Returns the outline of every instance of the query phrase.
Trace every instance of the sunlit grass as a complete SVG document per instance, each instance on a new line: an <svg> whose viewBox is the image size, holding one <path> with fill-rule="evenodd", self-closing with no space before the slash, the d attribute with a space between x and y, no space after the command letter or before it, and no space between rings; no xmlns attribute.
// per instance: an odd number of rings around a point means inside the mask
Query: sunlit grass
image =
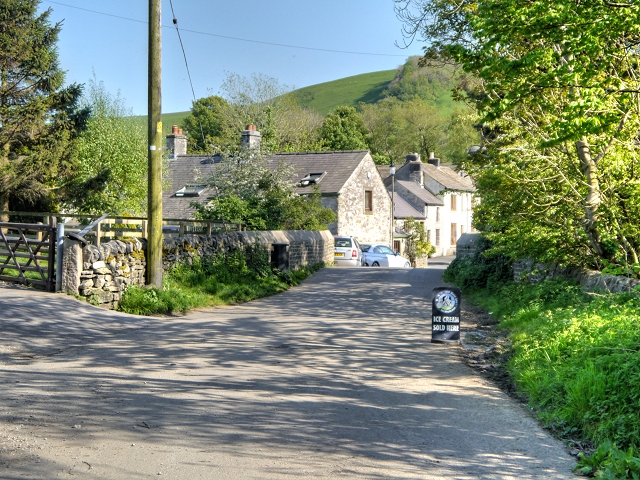
<svg viewBox="0 0 640 480"><path fill-rule="evenodd" d="M581 460L582 472L600 475L604 478L640 478L640 460L636 453L640 447L640 293L606 294L588 294L577 285L563 280L553 279L534 285L503 280L489 288L471 288L466 291L476 302L499 318L501 328L509 330L513 354L507 368L520 392L525 395L543 423L561 437L585 440L601 447L594 457ZM459 263L453 270L461 271L460 278L470 278L471 263L462 267ZM628 472L621 476L606 476L619 471Z"/></svg>

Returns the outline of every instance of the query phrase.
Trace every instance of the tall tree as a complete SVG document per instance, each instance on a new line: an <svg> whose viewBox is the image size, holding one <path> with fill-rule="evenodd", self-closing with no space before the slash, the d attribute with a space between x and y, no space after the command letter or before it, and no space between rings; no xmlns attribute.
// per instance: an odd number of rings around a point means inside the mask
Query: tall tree
<svg viewBox="0 0 640 480"><path fill-rule="evenodd" d="M210 151L213 145L225 144L229 135L229 129L230 125L227 116L229 106L225 99L218 96L208 96L197 100L192 103L190 114L183 120L182 127L188 134L188 148L190 153L198 153Z"/></svg>
<svg viewBox="0 0 640 480"><path fill-rule="evenodd" d="M333 150L363 150L368 148L366 139L367 133L365 125L361 115L357 112L355 108L348 106L342 106L337 108L326 117L322 124L321 131L321 138L326 149Z"/></svg>
<svg viewBox="0 0 640 480"><path fill-rule="evenodd" d="M119 214L128 213L139 214L147 211L147 135L145 125L135 118L125 106L124 101L119 95L113 96L106 91L104 84L93 79L89 83L88 93L81 103L92 112L85 129L78 137L76 150L77 164L73 185L79 192L81 202L74 207L84 213L106 213Z"/></svg>
<svg viewBox="0 0 640 480"><path fill-rule="evenodd" d="M399 11L409 22L408 33L420 31L425 38L436 39L427 50L428 60L447 58L462 64L467 72L477 75L481 82L468 98L475 103L486 125L486 154L495 161L476 161L480 169L509 182L515 180L531 193L528 201L521 203L519 214L543 228L545 218L552 218L552 208L577 202L578 208L566 208L562 211L571 217L560 223L571 228L564 235L575 238L588 254L583 262L598 265L601 260L638 263L637 212L634 206L639 203L638 144L640 87L637 46L640 39L640 6L634 2L612 2L605 0L578 3L574 0L516 2L509 0L454 1L416 0L396 0ZM564 185L563 189L549 188L552 181ZM529 172L527 178L512 173ZM494 227L504 219L495 218ZM572 251L564 249L560 253L569 255ZM436 26L426 24L435 20Z"/></svg>
<svg viewBox="0 0 640 480"><path fill-rule="evenodd" d="M289 151L316 150L320 149L318 134L322 119L319 114L299 106L295 97L291 95L288 87L280 84L276 79L264 75L254 74L250 77L244 77L230 72L221 86L221 96L212 96L200 99L193 103L191 113L182 124L189 134L189 149L193 152L224 152L229 149L239 149L241 133L249 123L255 125L262 135L262 143L269 151Z"/></svg>
<svg viewBox="0 0 640 480"><path fill-rule="evenodd" d="M59 66L56 45L61 24L51 25L49 20L51 9L38 15L39 0L0 0L0 210L7 210L13 205L23 208L55 209L66 192L66 180L73 175L72 154L72 141L86 117L86 112L77 111L77 103L82 91L81 86L74 84L63 88L64 75Z"/></svg>

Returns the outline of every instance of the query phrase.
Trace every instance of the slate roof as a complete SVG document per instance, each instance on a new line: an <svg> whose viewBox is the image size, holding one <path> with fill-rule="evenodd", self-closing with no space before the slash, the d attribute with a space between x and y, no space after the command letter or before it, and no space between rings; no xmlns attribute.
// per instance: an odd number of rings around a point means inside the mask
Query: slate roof
<svg viewBox="0 0 640 480"><path fill-rule="evenodd" d="M397 192L394 192L394 218L399 219L403 219L411 217L418 220L422 220L426 218L422 213L415 208Z"/></svg>
<svg viewBox="0 0 640 480"><path fill-rule="evenodd" d="M292 180L297 183L310 173L327 172L318 184L321 195L338 195L355 170L368 154L366 150L348 151L308 152L294 153L280 153L271 155L269 161L275 163L283 161L294 166L295 174ZM312 185L296 189L298 194L310 193L314 190Z"/></svg>
<svg viewBox="0 0 640 480"><path fill-rule="evenodd" d="M400 187L404 188L423 201L425 204L439 206L444 206L444 202L441 198L436 196L428 190L422 187L417 183L412 181L400 180L395 180L395 184L400 186Z"/></svg>
<svg viewBox="0 0 640 480"><path fill-rule="evenodd" d="M447 189L452 190L472 192L476 190L470 177L466 176L462 176L450 167L441 165L439 168L431 164L423 164L421 168L423 172L441 184Z"/></svg>
<svg viewBox="0 0 640 480"><path fill-rule="evenodd" d="M274 154L269 157L269 162L274 165L282 161L293 165L295 173L292 181L297 183L310 173L325 173L318 185L321 194L327 196L338 195L355 170L369 153L366 149L355 151L342 151L283 153ZM167 188L163 190L163 218L190 218L195 210L190 204L192 202L207 203L210 191L205 189L199 197L179 197L174 194L187 185L191 185L206 181L213 173L220 158L209 155L180 155L170 161L166 177ZM299 194L310 193L314 190L312 186L301 187L296 190Z"/></svg>
<svg viewBox="0 0 640 480"><path fill-rule="evenodd" d="M376 167L383 181L387 179L390 175L390 165L376 165Z"/></svg>
<svg viewBox="0 0 640 480"><path fill-rule="evenodd" d="M163 218L171 219L184 218L184 219L191 218L195 210L189 203L196 201L200 203L207 203L209 190L205 189L199 196L181 197L175 195L176 192L187 185L191 185L203 183L210 177L215 169L216 160L210 155L182 155L170 161L165 177L165 186L163 189Z"/></svg>

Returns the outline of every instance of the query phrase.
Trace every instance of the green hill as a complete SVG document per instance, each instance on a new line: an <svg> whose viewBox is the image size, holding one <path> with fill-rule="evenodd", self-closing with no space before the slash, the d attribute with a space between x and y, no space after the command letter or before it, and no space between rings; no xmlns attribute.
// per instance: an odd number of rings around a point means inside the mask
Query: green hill
<svg viewBox="0 0 640 480"><path fill-rule="evenodd" d="M345 105L357 107L360 102L369 103L374 103L383 98L383 92L394 78L397 71L394 69L357 75L298 89L293 92L300 105L317 111L323 115L327 114L338 106Z"/></svg>
<svg viewBox="0 0 640 480"><path fill-rule="evenodd" d="M163 137L171 133L172 125L180 125L184 119L191 111L187 111L183 112L163 113L162 115L163 131ZM142 115L139 116L134 117L142 122L147 122L147 115Z"/></svg>
<svg viewBox="0 0 640 480"><path fill-rule="evenodd" d="M357 75L298 89L292 92L300 105L314 110L325 116L338 106L346 105L357 107L361 102L370 104L375 103L386 96L393 96L401 100L409 100L418 96L434 105L445 115L451 113L455 107L451 94L453 83L453 67L442 68L422 67L418 66L418 57L410 57L400 69L380 71ZM173 124L181 125L183 120L190 112L163 113L163 135L169 134ZM146 122L146 115L138 117Z"/></svg>

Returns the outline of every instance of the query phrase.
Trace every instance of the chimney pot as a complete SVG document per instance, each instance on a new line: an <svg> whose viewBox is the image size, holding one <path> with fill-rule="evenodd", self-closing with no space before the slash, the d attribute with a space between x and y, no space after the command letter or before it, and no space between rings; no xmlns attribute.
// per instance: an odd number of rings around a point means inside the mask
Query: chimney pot
<svg viewBox="0 0 640 480"><path fill-rule="evenodd" d="M178 132L176 132L180 135L184 134L183 133L183 129L182 128L178 128Z"/></svg>
<svg viewBox="0 0 640 480"><path fill-rule="evenodd" d="M405 158L407 164L408 163L414 161L420 161L420 155L417 153L409 153L411 154L407 154Z"/></svg>
<svg viewBox="0 0 640 480"><path fill-rule="evenodd" d="M433 159L435 158L434 153L435 152L430 152L429 155L429 159Z"/></svg>
<svg viewBox="0 0 640 480"><path fill-rule="evenodd" d="M178 134L178 125L172 125L172 134Z"/></svg>
<svg viewBox="0 0 640 480"><path fill-rule="evenodd" d="M251 124L250 124L246 126L246 130L251 131L256 131L256 126Z"/></svg>

